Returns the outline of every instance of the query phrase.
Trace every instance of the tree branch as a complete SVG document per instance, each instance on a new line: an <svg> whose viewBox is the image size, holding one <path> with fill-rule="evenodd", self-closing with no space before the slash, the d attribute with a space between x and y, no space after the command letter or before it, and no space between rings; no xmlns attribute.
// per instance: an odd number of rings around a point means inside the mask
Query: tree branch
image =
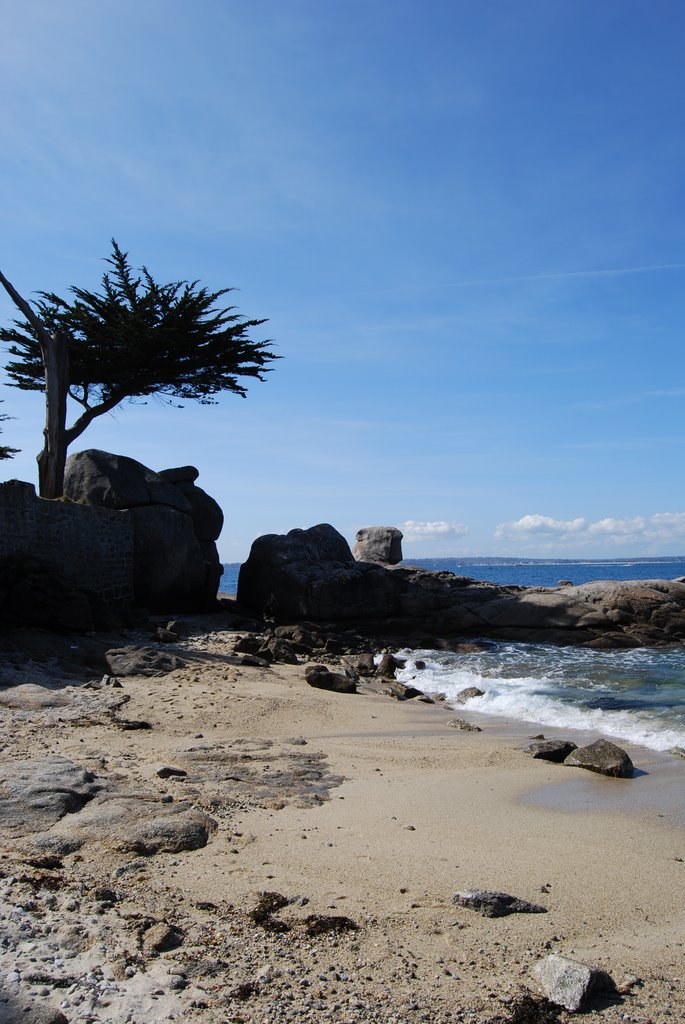
<svg viewBox="0 0 685 1024"><path fill-rule="evenodd" d="M97 406L89 406L83 414L65 432L66 445L67 447L78 437L84 432L93 419L110 411L122 402L127 396L121 393L117 393L112 395Z"/></svg>
<svg viewBox="0 0 685 1024"><path fill-rule="evenodd" d="M41 345L44 345L49 337L49 333L28 303L0 271L0 282L8 293L15 304L35 329L41 341Z"/></svg>

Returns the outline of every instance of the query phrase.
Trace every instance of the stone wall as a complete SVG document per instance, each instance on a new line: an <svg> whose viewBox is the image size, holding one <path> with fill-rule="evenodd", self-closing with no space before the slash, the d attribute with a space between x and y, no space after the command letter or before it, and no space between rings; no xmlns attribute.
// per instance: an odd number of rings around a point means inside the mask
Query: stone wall
<svg viewBox="0 0 685 1024"><path fill-rule="evenodd" d="M10 556L28 556L38 560L56 573L93 592L108 605L132 605L134 597L133 574L133 522L131 513L69 502L45 500L37 497L32 484L18 481L10 481L0 484L0 560Z"/></svg>

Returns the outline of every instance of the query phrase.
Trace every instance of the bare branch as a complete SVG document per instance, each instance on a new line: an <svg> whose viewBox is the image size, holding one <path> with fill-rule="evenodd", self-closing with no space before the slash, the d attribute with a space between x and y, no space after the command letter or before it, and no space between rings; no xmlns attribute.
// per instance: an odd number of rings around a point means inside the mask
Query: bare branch
<svg viewBox="0 0 685 1024"><path fill-rule="evenodd" d="M15 304L34 328L38 334L43 344L48 340L49 334L40 320L36 315L29 304L6 278L0 270L0 282L8 293Z"/></svg>
<svg viewBox="0 0 685 1024"><path fill-rule="evenodd" d="M118 393L112 395L97 406L86 406L86 411L65 431L66 445L67 447L78 437L82 434L93 419L110 411L122 402L127 395Z"/></svg>

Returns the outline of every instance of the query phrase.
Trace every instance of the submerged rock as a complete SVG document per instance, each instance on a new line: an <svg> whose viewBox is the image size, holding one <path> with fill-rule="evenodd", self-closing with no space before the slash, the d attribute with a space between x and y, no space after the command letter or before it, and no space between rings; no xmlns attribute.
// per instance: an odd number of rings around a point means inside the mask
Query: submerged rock
<svg viewBox="0 0 685 1024"><path fill-rule="evenodd" d="M464 704L468 701L474 698L479 697L484 695L484 691L477 687L473 686L461 690L456 696L455 701L460 704Z"/></svg>
<svg viewBox="0 0 685 1024"><path fill-rule="evenodd" d="M392 680L387 682L384 688L384 692L395 699L401 701L408 700L425 696L424 692L413 686L402 683L396 680Z"/></svg>

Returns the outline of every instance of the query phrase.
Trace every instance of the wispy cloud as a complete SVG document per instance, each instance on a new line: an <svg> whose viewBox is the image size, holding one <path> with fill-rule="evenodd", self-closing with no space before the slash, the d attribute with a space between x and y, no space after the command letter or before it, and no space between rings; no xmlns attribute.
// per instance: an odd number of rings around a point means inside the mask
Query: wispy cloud
<svg viewBox="0 0 685 1024"><path fill-rule="evenodd" d="M673 388L654 389L617 396L612 398L594 401L591 400L575 403L574 407L580 409L608 410L657 399L682 398L685 394L685 387L677 387Z"/></svg>
<svg viewBox="0 0 685 1024"><path fill-rule="evenodd" d="M549 271L523 275L479 278L443 283L442 288L463 288L525 282L540 282L569 279L613 277L685 269L685 263L668 263L603 269L599 268L573 271Z"/></svg>

